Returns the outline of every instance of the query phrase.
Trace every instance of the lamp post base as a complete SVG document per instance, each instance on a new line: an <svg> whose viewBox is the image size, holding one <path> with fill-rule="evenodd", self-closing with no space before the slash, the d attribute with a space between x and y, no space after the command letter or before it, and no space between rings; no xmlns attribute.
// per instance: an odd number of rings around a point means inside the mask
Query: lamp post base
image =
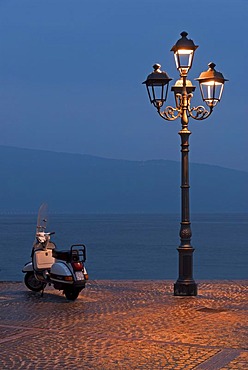
<svg viewBox="0 0 248 370"><path fill-rule="evenodd" d="M193 281L187 282L181 281L177 281L174 285L174 296L197 296L197 284Z"/></svg>

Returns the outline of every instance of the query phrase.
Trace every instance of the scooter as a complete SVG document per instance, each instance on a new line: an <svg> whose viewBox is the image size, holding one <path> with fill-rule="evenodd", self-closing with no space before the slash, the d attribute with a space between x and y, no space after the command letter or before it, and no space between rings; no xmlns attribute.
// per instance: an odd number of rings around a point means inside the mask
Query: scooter
<svg viewBox="0 0 248 370"><path fill-rule="evenodd" d="M47 285L53 285L55 289L62 290L68 300L76 300L81 290L85 288L86 283L88 279L88 274L84 265L86 258L86 248L84 244L75 244L71 246L69 250L58 250L55 245L50 239L54 232L45 232L47 220L47 218L42 217L47 211L47 205L42 204L39 210L36 231L36 237L32 248L31 261L25 264L22 270L25 273L24 282L28 289L37 292L42 292L42 296Z"/></svg>

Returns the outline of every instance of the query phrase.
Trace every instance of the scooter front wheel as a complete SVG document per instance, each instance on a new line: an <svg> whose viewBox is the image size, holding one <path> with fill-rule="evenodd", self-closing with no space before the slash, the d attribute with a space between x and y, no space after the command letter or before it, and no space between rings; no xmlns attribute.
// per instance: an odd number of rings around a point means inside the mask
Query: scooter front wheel
<svg viewBox="0 0 248 370"><path fill-rule="evenodd" d="M64 289L64 293L67 299L72 301L76 300L81 290L82 289L72 287L68 287Z"/></svg>
<svg viewBox="0 0 248 370"><path fill-rule="evenodd" d="M27 272L24 278L24 282L28 289L32 290L33 291L38 292L44 289L46 285L46 284L36 279L34 273L32 272Z"/></svg>

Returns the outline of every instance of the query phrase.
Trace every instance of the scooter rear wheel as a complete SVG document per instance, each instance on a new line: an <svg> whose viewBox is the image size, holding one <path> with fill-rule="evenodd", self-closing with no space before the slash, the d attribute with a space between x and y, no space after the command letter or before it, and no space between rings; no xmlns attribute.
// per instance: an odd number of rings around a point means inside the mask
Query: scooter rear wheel
<svg viewBox="0 0 248 370"><path fill-rule="evenodd" d="M82 289L77 288L69 287L65 289L64 288L64 293L67 299L73 301L77 299L79 294L81 290Z"/></svg>
<svg viewBox="0 0 248 370"><path fill-rule="evenodd" d="M44 289L46 285L46 284L36 279L33 272L27 272L24 278L24 282L28 289L32 290L33 291L38 292Z"/></svg>

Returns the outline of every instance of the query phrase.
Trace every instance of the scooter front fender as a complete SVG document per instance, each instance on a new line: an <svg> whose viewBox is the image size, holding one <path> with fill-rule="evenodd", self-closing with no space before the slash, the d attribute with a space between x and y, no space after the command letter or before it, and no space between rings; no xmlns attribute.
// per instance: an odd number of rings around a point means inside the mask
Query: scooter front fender
<svg viewBox="0 0 248 370"><path fill-rule="evenodd" d="M33 265L31 261L27 263L26 263L23 268L22 271L23 273L24 271L24 273L33 271Z"/></svg>

